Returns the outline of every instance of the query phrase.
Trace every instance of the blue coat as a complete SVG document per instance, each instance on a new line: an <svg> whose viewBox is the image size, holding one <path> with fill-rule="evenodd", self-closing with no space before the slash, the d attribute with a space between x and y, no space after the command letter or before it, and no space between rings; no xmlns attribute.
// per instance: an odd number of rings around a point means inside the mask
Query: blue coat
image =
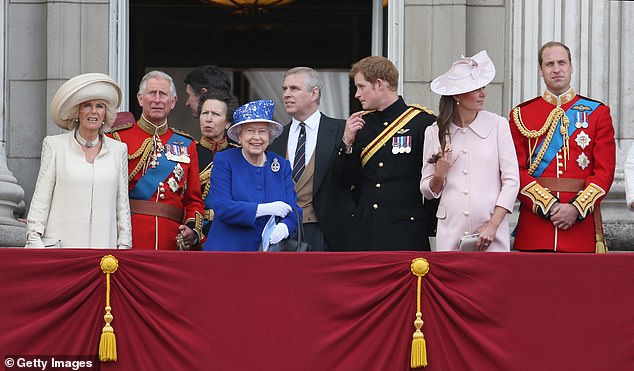
<svg viewBox="0 0 634 371"><path fill-rule="evenodd" d="M209 196L211 200L211 206L214 211L214 219L206 242L202 250L207 251L256 251L260 248L262 230L271 216L262 216L256 219L256 211L258 204L276 201L284 201L298 211L297 199L291 174L291 167L289 161L271 151L266 151L267 161L263 167L257 167L250 164L243 156L240 148L226 150L216 154L211 175ZM297 229L297 216L294 210L279 221L287 225L291 237ZM279 165L279 170L274 172L271 165L276 161Z"/></svg>

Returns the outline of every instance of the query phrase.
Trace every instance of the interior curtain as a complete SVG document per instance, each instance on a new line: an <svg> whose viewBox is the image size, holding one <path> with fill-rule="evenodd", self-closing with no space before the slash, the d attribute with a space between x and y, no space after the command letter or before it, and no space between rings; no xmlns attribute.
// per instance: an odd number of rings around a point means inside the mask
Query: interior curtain
<svg viewBox="0 0 634 371"><path fill-rule="evenodd" d="M250 95L252 99L271 99L275 104L274 119L283 124L289 123L291 119L285 110L282 98L282 87L285 71L271 70L250 70L244 72L245 77L248 79L251 87ZM318 71L323 85L320 106L320 111L326 115L335 118L347 118L349 114L349 78L347 72L331 71Z"/></svg>

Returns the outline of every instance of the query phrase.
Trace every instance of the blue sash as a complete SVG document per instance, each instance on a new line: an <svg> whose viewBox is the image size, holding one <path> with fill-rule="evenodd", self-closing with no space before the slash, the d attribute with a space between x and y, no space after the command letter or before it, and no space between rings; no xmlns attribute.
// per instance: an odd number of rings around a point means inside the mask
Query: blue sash
<svg viewBox="0 0 634 371"><path fill-rule="evenodd" d="M151 197L157 190L159 182L164 181L178 163L178 162L169 160L163 155L155 168L150 167L147 171L139 180L130 192L129 197L132 199L145 200L149 200ZM175 133L174 132L166 144L175 144L175 142L182 142L184 147L188 147L191 143L191 139L185 137Z"/></svg>
<svg viewBox="0 0 634 371"><path fill-rule="evenodd" d="M550 143L540 163L532 175L534 177L540 177L544 170L546 169L563 145L563 138L560 132L561 120L559 120ZM570 123L568 130L568 135L570 138L577 129L575 125L576 120L575 116L577 112L585 113L586 111L588 118L600 104L599 102L589 100L581 98L572 105L565 113L569 119ZM532 157L531 161L534 161L542 146L545 138L540 143Z"/></svg>

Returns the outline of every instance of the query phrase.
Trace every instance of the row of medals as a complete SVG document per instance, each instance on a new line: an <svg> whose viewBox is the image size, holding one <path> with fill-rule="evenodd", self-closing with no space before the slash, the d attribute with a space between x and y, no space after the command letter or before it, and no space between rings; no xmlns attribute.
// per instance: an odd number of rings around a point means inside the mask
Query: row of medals
<svg viewBox="0 0 634 371"><path fill-rule="evenodd" d="M412 136L396 136L392 138L392 153L397 154L410 153L412 149Z"/></svg>

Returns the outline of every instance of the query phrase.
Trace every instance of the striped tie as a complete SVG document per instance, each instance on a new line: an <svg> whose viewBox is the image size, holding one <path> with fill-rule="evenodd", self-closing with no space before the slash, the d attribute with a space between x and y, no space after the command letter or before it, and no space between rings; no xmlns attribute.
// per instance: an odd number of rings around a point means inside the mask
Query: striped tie
<svg viewBox="0 0 634 371"><path fill-rule="evenodd" d="M297 142L297 147L295 152L295 156L292 175L294 181L297 183L304 171L305 167L305 150L306 136L305 123L301 121L300 125L300 131Z"/></svg>

